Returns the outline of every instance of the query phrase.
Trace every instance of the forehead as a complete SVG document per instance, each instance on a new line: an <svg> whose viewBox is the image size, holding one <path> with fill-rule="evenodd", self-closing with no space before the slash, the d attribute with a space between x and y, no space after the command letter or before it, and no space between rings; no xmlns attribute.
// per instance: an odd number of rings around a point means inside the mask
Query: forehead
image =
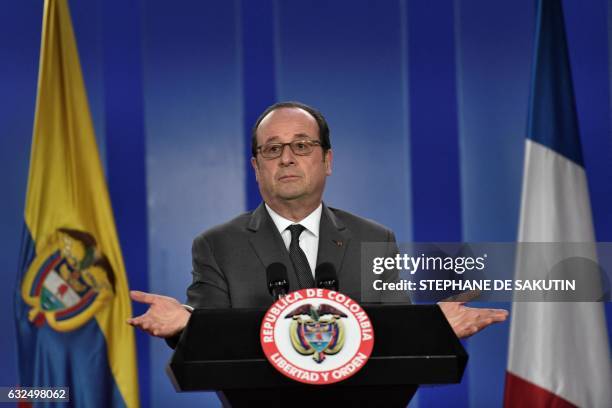
<svg viewBox="0 0 612 408"><path fill-rule="evenodd" d="M315 118L306 111L301 108L279 108L269 113L260 123L257 129L257 136L258 144L263 144L272 141L287 141L302 137L308 137L317 140L319 139L319 129Z"/></svg>

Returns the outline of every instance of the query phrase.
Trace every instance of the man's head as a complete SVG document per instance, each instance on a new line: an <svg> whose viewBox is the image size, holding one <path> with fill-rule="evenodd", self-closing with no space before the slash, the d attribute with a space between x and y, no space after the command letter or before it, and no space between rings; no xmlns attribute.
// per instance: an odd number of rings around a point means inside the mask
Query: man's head
<svg viewBox="0 0 612 408"><path fill-rule="evenodd" d="M294 101L289 101L285 102L278 102L268 107L257 119L251 131L251 146L252 156L256 158L258 145L257 138L257 130L262 120L271 112L283 108L298 108L303 110L310 114L316 121L319 129L319 140L324 151L331 149L330 134L329 128L325 118L317 109L302 103Z"/></svg>
<svg viewBox="0 0 612 408"><path fill-rule="evenodd" d="M321 200L327 176L331 174L332 154L327 123L322 115L316 110L306 105L295 102L284 102L273 105L264 111L255 124L252 134L252 163L263 199L276 211L282 211L287 208L302 209L308 212L314 210Z"/></svg>

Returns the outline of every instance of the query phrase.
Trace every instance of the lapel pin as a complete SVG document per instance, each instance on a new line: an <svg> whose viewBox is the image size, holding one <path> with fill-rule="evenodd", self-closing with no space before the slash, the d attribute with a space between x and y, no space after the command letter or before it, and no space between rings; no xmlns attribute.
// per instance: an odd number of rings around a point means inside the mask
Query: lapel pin
<svg viewBox="0 0 612 408"><path fill-rule="evenodd" d="M343 245L343 241L339 240L333 240L333 241L338 247L342 247Z"/></svg>

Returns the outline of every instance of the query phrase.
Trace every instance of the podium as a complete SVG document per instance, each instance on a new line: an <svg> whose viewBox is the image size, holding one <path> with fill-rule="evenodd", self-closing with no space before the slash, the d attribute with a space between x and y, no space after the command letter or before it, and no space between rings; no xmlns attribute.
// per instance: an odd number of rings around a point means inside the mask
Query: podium
<svg viewBox="0 0 612 408"><path fill-rule="evenodd" d="M301 406L325 403L356 404L360 406L406 406L419 384L440 384L460 382L467 362L468 356L437 305L364 305L363 306L371 320L375 335L374 347L369 360L359 372L342 382L329 385L309 385L296 382L276 371L265 357L261 348L259 333L265 309L199 309L194 311L167 367L167 371L177 391L224 391L220 397L224 403L235 407L265 404L269 406L296 405Z"/></svg>

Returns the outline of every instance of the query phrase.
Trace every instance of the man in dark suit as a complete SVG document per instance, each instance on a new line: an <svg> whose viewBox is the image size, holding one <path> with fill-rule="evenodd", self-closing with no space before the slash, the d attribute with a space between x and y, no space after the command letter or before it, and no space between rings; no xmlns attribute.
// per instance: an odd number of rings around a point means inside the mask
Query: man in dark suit
<svg viewBox="0 0 612 408"><path fill-rule="evenodd" d="M287 266L290 291L309 286L301 282L288 250L278 227L263 203L255 211L241 215L227 223L214 228L196 238L193 247L194 276L193 283L188 289L188 304L194 308L211 307L267 307L273 302L267 288L266 267L275 262L280 262ZM382 256L393 256L397 250L392 232L381 226L348 213L322 204L320 208L320 223L318 229L318 250L316 254L316 263L329 262L336 268L340 291L359 301L361 289L360 247L363 240L388 243ZM301 233L315 236L308 228ZM309 266L310 273L316 269ZM305 254L311 249L306 247Z"/></svg>
<svg viewBox="0 0 612 408"><path fill-rule="evenodd" d="M207 307L268 307L273 301L266 288L266 267L273 262L283 262L288 268L290 290L314 286L316 265L326 261L332 263L336 269L341 291L357 300L361 300L361 242L382 242L387 244L384 256L393 256L397 251L394 235L391 231L373 222L322 204L322 198L326 179L332 172L333 155L326 121L318 111L301 103L287 102L272 105L259 117L253 129L251 161L264 202L254 212L244 214L197 237L193 245L193 281L187 291L187 305L182 305L176 300L168 297L135 291L131 293L133 300L150 304L149 310L143 315L128 319L129 323L155 336L167 338L174 336L185 327L190 315L189 309ZM502 310L469 308L458 302L441 303L442 309L458 337L466 337L497 321L505 320L507 312Z"/></svg>

